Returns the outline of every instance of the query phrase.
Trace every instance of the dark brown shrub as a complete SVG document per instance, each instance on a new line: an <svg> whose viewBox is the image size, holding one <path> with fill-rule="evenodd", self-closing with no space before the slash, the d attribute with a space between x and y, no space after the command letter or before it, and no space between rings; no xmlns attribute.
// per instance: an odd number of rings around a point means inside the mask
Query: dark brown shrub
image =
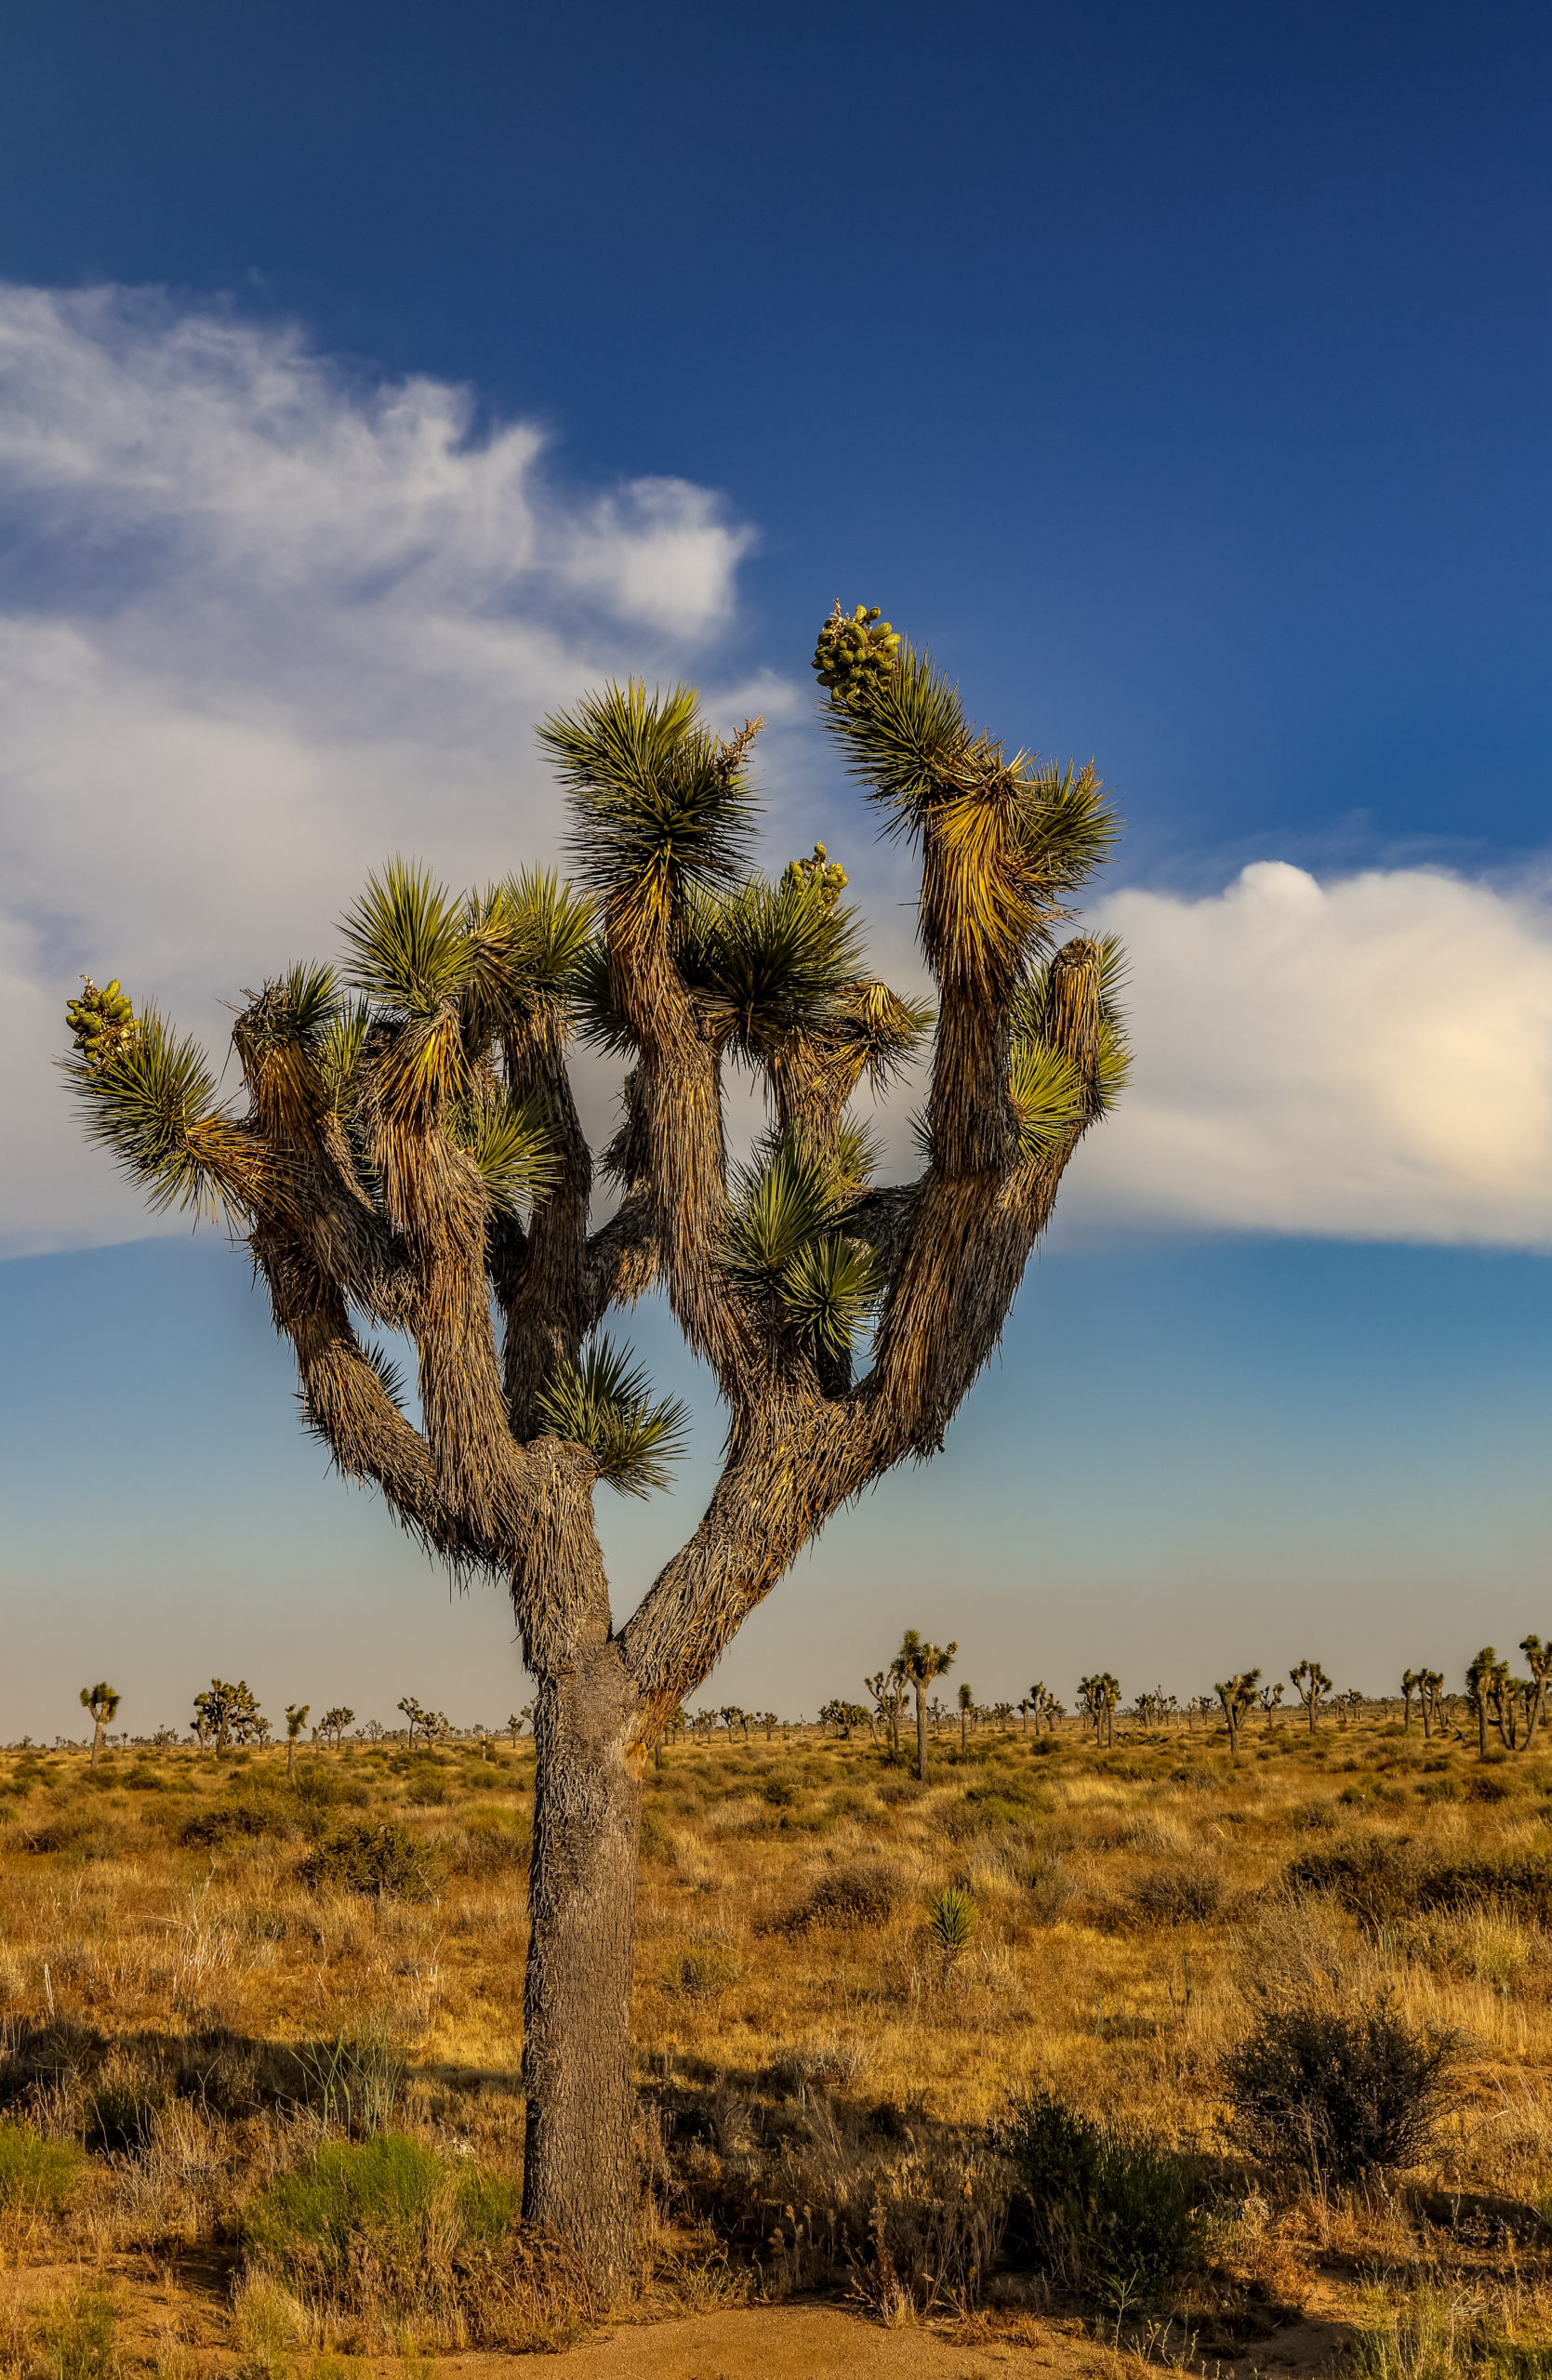
<svg viewBox="0 0 1552 2380"><path fill-rule="evenodd" d="M1252 2152L1268 2164L1302 2171L1318 2183L1351 2183L1373 2172L1415 2162L1426 2150L1444 2106L1458 2047L1453 2035L1416 2030L1388 2004L1351 2016L1312 2007L1265 2011L1245 2041L1226 2063L1224 2087L1239 2133Z"/></svg>

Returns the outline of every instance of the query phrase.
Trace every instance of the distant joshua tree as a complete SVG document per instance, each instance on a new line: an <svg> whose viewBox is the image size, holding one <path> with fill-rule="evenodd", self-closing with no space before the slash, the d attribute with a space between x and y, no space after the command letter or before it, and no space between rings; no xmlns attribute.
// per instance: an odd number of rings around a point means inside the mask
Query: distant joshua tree
<svg viewBox="0 0 1552 2380"><path fill-rule="evenodd" d="M303 1703L285 1706L285 1715L286 1724L286 1771L288 1776L293 1775L296 1745L307 1722L311 1705Z"/></svg>
<svg viewBox="0 0 1552 2380"><path fill-rule="evenodd" d="M194 1730L201 1745L212 1744L219 1753L233 1741L243 1745L252 1739L260 1715L257 1700L244 1679L234 1684L214 1678L207 1689L194 1698Z"/></svg>
<svg viewBox="0 0 1552 2380"><path fill-rule="evenodd" d="M1544 1712L1548 1685L1552 1680L1552 1645L1544 1645L1538 1636L1532 1634L1522 1640L1520 1647L1532 1673L1532 1692L1527 1710L1525 1750L1531 1751Z"/></svg>
<svg viewBox="0 0 1552 2380"><path fill-rule="evenodd" d="M1257 1668L1245 1673L1236 1673L1228 1680L1215 1684L1214 1690L1223 1711L1227 1730L1232 1762L1239 1765L1239 1731L1244 1718L1253 1706L1262 1673Z"/></svg>
<svg viewBox="0 0 1552 2380"><path fill-rule="evenodd" d="M957 1640L940 1647L922 1638L915 1628L906 1630L896 1665L905 1682L914 1690L917 1745L916 1776L924 1782L926 1772L926 1689L937 1677L948 1672L958 1652Z"/></svg>
<svg viewBox="0 0 1552 2380"><path fill-rule="evenodd" d="M1404 1731L1410 1731L1413 1697L1419 1691L1422 1681L1422 1673L1408 1667L1403 1673L1400 1685L1404 1706Z"/></svg>
<svg viewBox="0 0 1552 2380"><path fill-rule="evenodd" d="M1262 1686L1258 1698L1259 1706L1267 1716L1267 1725L1269 1732L1274 1724L1276 1712L1281 1704L1285 1689L1281 1681Z"/></svg>
<svg viewBox="0 0 1552 2380"><path fill-rule="evenodd" d="M1425 1740L1430 1739L1434 1726L1441 1720L1444 1681L1442 1671L1424 1669L1416 1673L1418 1693Z"/></svg>
<svg viewBox="0 0 1552 2380"><path fill-rule="evenodd" d="M957 1702L960 1714L962 1752L965 1749L967 1722L975 1706L973 1687L967 1683L962 1683L958 1690Z"/></svg>
<svg viewBox="0 0 1552 2380"><path fill-rule="evenodd" d="M1079 1685L1079 1700L1094 1730L1096 1745L1113 1746L1113 1715L1120 1699L1119 1680L1108 1671L1081 1678Z"/></svg>
<svg viewBox="0 0 1552 2380"><path fill-rule="evenodd" d="M353 1710L344 1706L336 1706L326 1711L319 1724L319 1732L326 1741L331 1741L336 1751L340 1751L345 1729L352 1724L355 1716Z"/></svg>
<svg viewBox="0 0 1552 2380"><path fill-rule="evenodd" d="M105 1727L113 1721L122 1698L115 1689L104 1681L82 1689L79 1695L80 1704L91 1714L94 1728L89 1765L96 1768Z"/></svg>
<svg viewBox="0 0 1552 2380"><path fill-rule="evenodd" d="M1466 1674L1466 1693L1477 1708L1479 1759L1486 1760L1488 1752L1487 1728L1490 1707L1500 1700L1507 1679L1508 1663L1499 1660L1493 1646L1481 1647L1467 1667Z"/></svg>
<svg viewBox="0 0 1552 2380"><path fill-rule="evenodd" d="M908 1686L897 1661L864 1679L864 1684L874 1701L878 1723L883 1727L892 1755L897 1756L899 1746L899 1721L907 1699Z"/></svg>
<svg viewBox="0 0 1552 2380"><path fill-rule="evenodd" d="M1307 1659L1298 1662L1290 1672L1290 1679L1307 1713L1309 1732L1313 1735L1321 1698L1331 1691L1333 1682L1320 1662Z"/></svg>

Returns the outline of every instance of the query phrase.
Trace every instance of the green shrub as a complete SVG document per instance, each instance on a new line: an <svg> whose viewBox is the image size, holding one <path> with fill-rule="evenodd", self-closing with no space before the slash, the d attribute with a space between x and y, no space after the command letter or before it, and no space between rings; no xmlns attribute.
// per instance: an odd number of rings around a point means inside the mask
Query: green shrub
<svg viewBox="0 0 1552 2380"><path fill-rule="evenodd" d="M1252 2152L1269 2164L1303 2172L1318 2182L1346 2184L1379 2170L1412 2164L1424 2153L1443 2108L1458 2047L1453 2035L1420 2030L1383 2003L1357 2015L1309 2007L1263 2011L1252 2031L1226 2063L1224 2088L1240 2135Z"/></svg>
<svg viewBox="0 0 1552 2380"><path fill-rule="evenodd" d="M253 2205L245 2226L245 2242L265 2266L302 2292L320 2286L333 2290L365 2262L391 2287L412 2283L431 2225L455 2197L447 2170L437 2153L406 2135L381 2132L364 2144L325 2143L307 2165L272 2182Z"/></svg>
<svg viewBox="0 0 1552 2380"><path fill-rule="evenodd" d="M1196 2261L1200 2245L1192 2172L1184 2162L1132 2128L1089 2118L1043 2091L1015 2103L998 2129L998 2144L1015 2165L1027 2212L1030 2243L1038 2260L1073 2291L1118 2313L1157 2303L1175 2279Z"/></svg>
<svg viewBox="0 0 1552 2380"><path fill-rule="evenodd" d="M968 1949L978 1919L975 1902L969 1892L950 1885L939 1892L931 1905L928 1913L928 1929L938 1950L949 1961L956 1958Z"/></svg>
<svg viewBox="0 0 1552 2380"><path fill-rule="evenodd" d="M312 1889L326 1887L412 1900L428 1898L432 1889L429 1847L393 1822L366 1822L348 1827L314 1846L298 1864L298 1879Z"/></svg>
<svg viewBox="0 0 1552 2380"><path fill-rule="evenodd" d="M83 2289L71 2300L45 2310L37 2328L52 2380L110 2380L120 2365L115 2345L116 2313L111 2298L99 2289Z"/></svg>
<svg viewBox="0 0 1552 2380"><path fill-rule="evenodd" d="M75 2145L46 2141L27 2126L0 2121L0 2207L33 2214L57 2212L67 2201L77 2178L81 2159Z"/></svg>

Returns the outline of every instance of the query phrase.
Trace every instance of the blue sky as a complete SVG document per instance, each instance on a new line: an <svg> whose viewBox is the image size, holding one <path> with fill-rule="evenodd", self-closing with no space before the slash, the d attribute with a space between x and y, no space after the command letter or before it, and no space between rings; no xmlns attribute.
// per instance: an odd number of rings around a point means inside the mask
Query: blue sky
<svg viewBox="0 0 1552 2380"><path fill-rule="evenodd" d="M460 879L553 851L559 813L530 749L534 716L611 669L693 675L721 715L765 710L772 859L823 837L849 864L883 965L909 975L909 880L867 833L812 724L805 658L830 598L875 601L941 655L978 717L1017 744L1098 758L1130 825L1098 913L1131 941L1139 1077L1126 1111L1072 1172L1054 1238L944 1459L848 1514L750 1627L715 1681L720 1696L809 1709L885 1653L907 1620L959 1638L979 1691L1071 1680L1095 1659L1187 1693L1232 1666L1307 1652L1369 1683L1545 1625L1552 1155L1552 922L1547 912L1549 24L1532 7L900 7L834 34L807 12L473 6L350 7L20 5L0 29L0 946L9 1012L0 1196L5 1593L16 1604L0 1732L68 1730L80 1677L120 1671L127 1716L179 1718L211 1667L386 1717L405 1689L487 1718L511 1628L494 1593L456 1607L369 1502L323 1477L237 1257L149 1227L71 1129L46 1064L77 970L118 971L219 1040L222 996L315 947L366 868L401 844ZM603 1513L623 1601L691 1522L705 1448L673 1501ZM113 1408L86 1475L62 1442L100 1394ZM683 1368L652 1312L634 1333L666 1381Z"/></svg>

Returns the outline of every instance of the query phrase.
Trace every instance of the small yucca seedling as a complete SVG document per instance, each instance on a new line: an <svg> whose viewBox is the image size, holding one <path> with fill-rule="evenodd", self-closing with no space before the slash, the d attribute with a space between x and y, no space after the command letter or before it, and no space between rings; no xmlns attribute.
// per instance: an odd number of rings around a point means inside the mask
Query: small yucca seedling
<svg viewBox="0 0 1552 2380"><path fill-rule="evenodd" d="M976 1922L976 1911L971 1896L960 1887L948 1887L938 1894L929 1911L929 1930L947 1961L957 1959L969 1946Z"/></svg>

